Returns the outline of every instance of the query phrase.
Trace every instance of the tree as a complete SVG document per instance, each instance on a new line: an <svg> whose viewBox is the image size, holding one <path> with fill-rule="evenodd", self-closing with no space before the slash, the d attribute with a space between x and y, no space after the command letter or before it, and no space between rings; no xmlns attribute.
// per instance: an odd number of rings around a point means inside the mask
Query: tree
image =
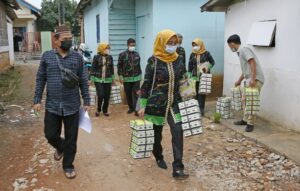
<svg viewBox="0 0 300 191"><path fill-rule="evenodd" d="M79 22L77 17L74 16L74 13L77 6L77 2L73 0L43 0L41 7L41 16L37 21L37 27L39 31L54 31L55 27L59 25L59 21L63 22L64 21L66 25L69 25L74 36L79 36L80 30ZM61 8L60 15L58 9L59 1L61 4L60 8Z"/></svg>

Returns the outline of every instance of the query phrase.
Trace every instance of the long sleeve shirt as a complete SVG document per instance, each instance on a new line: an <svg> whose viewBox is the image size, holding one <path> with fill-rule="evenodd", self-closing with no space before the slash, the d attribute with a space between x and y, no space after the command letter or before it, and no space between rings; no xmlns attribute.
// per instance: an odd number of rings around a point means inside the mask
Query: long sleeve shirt
<svg viewBox="0 0 300 191"><path fill-rule="evenodd" d="M141 76L142 70L141 72L140 57L138 53L139 52L126 50L126 51L123 52L119 54L118 65L118 73L120 80L122 80L125 82L136 82L141 80Z"/></svg>
<svg viewBox="0 0 300 191"><path fill-rule="evenodd" d="M61 57L56 50L52 50L44 53L42 56L38 71L36 77L36 84L34 100L34 104L38 104L41 103L43 93L46 85L47 96L46 94L46 110L57 115L62 116L67 116L76 113L79 109L81 105L81 101L80 92L83 99L84 105L90 105L90 99L88 89L88 74L83 64L83 58L79 53L74 51L70 51L66 57ZM60 62L64 68L70 69L73 72L78 75L79 79L78 87L70 88L65 87L62 83L61 72L56 59L56 54L58 55Z"/></svg>
<svg viewBox="0 0 300 191"><path fill-rule="evenodd" d="M103 55L99 54L94 56L91 71L91 80L95 82L102 83L112 83L112 82L114 79L114 70L113 59L111 55Z"/></svg>

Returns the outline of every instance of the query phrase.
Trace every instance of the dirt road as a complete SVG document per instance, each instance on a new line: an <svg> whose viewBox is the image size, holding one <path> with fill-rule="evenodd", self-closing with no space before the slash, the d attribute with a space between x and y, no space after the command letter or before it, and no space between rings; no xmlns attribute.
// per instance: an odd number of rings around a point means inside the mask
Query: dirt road
<svg viewBox="0 0 300 191"><path fill-rule="evenodd" d="M126 105L115 105L110 108L111 114L110 118L103 117L95 118L92 111L93 130L91 134L80 130L78 142L78 149L75 164L78 175L75 180L67 180L62 172L60 163L53 160L53 149L49 147L43 136L43 118L31 118L30 113L30 107L34 89L34 81L37 65L27 65L16 66L22 75L21 83L17 90L17 96L11 104L23 105L24 109L16 108L7 110L7 114L10 118L2 116L0 127L0 191L17 190L22 190L91 191L142 191L146 190L159 191L166 191L239 190L300 190L300 176L299 169L289 160L282 156L271 153L261 146L220 125L212 124L208 119L204 118L205 128L202 135L185 139L185 145L184 162L187 170L190 174L190 178L185 181L174 181L171 175L172 154L169 127L165 127L163 143L166 160L169 166L168 171L157 168L153 158L138 160L133 160L128 153L130 134L129 121L136 118L126 114ZM9 120L17 116L21 119L17 122Z"/></svg>

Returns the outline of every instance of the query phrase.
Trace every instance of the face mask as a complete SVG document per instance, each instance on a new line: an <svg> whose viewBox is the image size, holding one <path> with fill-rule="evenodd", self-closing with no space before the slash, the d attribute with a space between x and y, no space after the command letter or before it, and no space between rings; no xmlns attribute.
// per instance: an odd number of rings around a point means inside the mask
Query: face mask
<svg viewBox="0 0 300 191"><path fill-rule="evenodd" d="M172 54L176 52L177 46L175 45L166 45L166 48L165 49L167 53Z"/></svg>
<svg viewBox="0 0 300 191"><path fill-rule="evenodd" d="M130 52L135 51L135 47L134 46L130 46L128 49L130 50L128 51L132 51Z"/></svg>
<svg viewBox="0 0 300 191"><path fill-rule="evenodd" d="M193 46L193 50L197 52L198 51L200 50L200 46Z"/></svg>
<svg viewBox="0 0 300 191"><path fill-rule="evenodd" d="M107 49L103 52L107 55L111 54L110 53L110 50L108 49Z"/></svg>
<svg viewBox="0 0 300 191"><path fill-rule="evenodd" d="M72 46L72 40L63 40L65 41L61 41L61 45L60 48L65 51L68 51Z"/></svg>
<svg viewBox="0 0 300 191"><path fill-rule="evenodd" d="M232 53L233 52L237 52L237 48L231 48Z"/></svg>

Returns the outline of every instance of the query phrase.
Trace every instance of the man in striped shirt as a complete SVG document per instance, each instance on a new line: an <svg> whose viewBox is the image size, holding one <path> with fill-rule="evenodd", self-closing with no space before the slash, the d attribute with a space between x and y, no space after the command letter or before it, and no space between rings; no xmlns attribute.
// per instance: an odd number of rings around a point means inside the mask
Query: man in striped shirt
<svg viewBox="0 0 300 191"><path fill-rule="evenodd" d="M45 127L44 130L45 136L49 142L56 150L54 157L57 161L63 158L63 167L66 177L71 179L76 177L73 162L75 158L77 143L79 120L79 111L81 104L81 95L83 99L84 110L88 110L90 103L90 99L88 89L88 75L86 69L84 68L82 56L77 52L71 50L72 42L72 34L67 26L62 25L62 26L57 27L55 34L55 41L56 49L45 52L42 56L39 68L36 77L36 85L33 109L38 113L41 109L41 105L42 95L45 87L47 84L46 109L44 123ZM66 87L62 84L61 70L60 70L56 56L63 67L69 69L79 77L78 85L72 88ZM64 124L64 139L61 137L62 121Z"/></svg>

